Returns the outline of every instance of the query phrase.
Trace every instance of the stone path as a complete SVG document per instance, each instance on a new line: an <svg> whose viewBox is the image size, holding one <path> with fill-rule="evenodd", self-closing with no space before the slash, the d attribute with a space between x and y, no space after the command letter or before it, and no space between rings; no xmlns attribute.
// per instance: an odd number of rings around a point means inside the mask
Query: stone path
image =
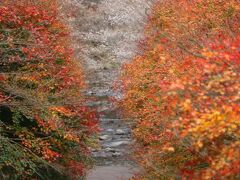
<svg viewBox="0 0 240 180"><path fill-rule="evenodd" d="M87 180L126 180L133 176L137 169L133 162L130 159L131 147L132 141L129 121L124 121L119 114L119 110L109 101L113 97L121 98L121 94L113 91L112 87L119 73L121 65L137 53L137 43L141 37L142 28L146 17L146 11L150 5L150 0L70 0L69 3L73 5L75 12L75 18L72 18L71 24L73 37L75 41L74 46L76 57L82 60L85 69L88 88L85 95L89 96L92 100L88 102L88 106L97 108L100 115L100 125L102 130L99 136L100 147L92 150L92 154L96 161L96 167L87 175Z"/></svg>
<svg viewBox="0 0 240 180"><path fill-rule="evenodd" d="M131 178L133 173L134 173L135 169L132 169L132 167L124 166L100 166L98 167L89 173L87 179L92 180L125 180Z"/></svg>

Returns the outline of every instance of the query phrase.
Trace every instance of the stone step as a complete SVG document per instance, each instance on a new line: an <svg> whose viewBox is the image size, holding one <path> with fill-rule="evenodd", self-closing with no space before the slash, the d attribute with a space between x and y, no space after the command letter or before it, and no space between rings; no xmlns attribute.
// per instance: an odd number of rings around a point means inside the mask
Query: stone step
<svg viewBox="0 0 240 180"><path fill-rule="evenodd" d="M107 143L108 144L103 144L103 147L111 147L112 148L121 146L130 145L131 143L131 141L127 139L125 140L118 141Z"/></svg>
<svg viewBox="0 0 240 180"><path fill-rule="evenodd" d="M123 123L127 122L131 122L127 120L129 119L119 118L112 118L102 117L101 119L100 117L100 122L125 122Z"/></svg>
<svg viewBox="0 0 240 180"><path fill-rule="evenodd" d="M117 165L119 166L103 166L97 167L91 171L89 173L86 179L89 180L125 180L130 179L134 174L138 172L138 169L134 168L136 167L128 166L123 166Z"/></svg>

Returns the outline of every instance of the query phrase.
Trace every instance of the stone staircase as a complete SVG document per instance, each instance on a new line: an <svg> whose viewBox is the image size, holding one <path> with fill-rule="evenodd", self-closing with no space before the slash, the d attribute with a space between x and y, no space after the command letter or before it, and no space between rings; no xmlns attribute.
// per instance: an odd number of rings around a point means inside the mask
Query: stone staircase
<svg viewBox="0 0 240 180"><path fill-rule="evenodd" d="M125 180L131 178L136 171L136 167L130 158L132 140L130 131L131 121L127 121L121 118L119 110L113 104L110 99L113 97L118 97L121 95L113 91L112 87L118 76L122 65L133 56L137 53L137 43L141 37L142 30L146 15L146 11L149 7L150 0L64 0L72 6L76 14L70 21L70 25L72 29L72 34L74 42L73 47L75 51L76 58L82 60L81 62L84 67L88 88L84 94L89 97L88 106L96 108L100 117L100 125L102 130L99 136L99 148L92 149L92 155L96 160L96 168L89 172L86 180Z"/></svg>

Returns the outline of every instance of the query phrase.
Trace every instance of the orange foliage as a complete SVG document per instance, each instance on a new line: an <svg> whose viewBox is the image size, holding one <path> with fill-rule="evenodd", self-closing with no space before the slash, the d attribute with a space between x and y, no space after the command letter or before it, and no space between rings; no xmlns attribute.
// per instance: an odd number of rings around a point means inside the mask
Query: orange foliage
<svg viewBox="0 0 240 180"><path fill-rule="evenodd" d="M131 63L127 64L121 77L124 97L120 104L128 115L132 116L136 122L136 127L132 130L137 141L135 157L139 164L143 166L146 172L143 179L181 178L202 179L217 179L219 175L226 178L238 178L240 174L240 154L239 147L240 127L239 104L240 96L239 92L240 84L239 80L240 76L239 66L240 60L240 36L239 32L240 12L240 3L236 0L225 1L215 0L196 0L192 1L174 0L158 2L154 7L152 14L149 18L149 22L145 29L145 39L142 43L143 55L136 56Z"/></svg>
<svg viewBox="0 0 240 180"><path fill-rule="evenodd" d="M9 143L16 148L11 151L3 149L7 146L0 146L0 152L7 151L7 157L0 158L0 176L5 173L3 169L10 166L14 172L9 171L8 174L18 174L21 179L38 177L38 172L42 171L44 166L55 169L54 165L49 166L48 162L58 164L63 168L63 173L81 169L81 173L75 175L71 172L71 176L84 175L89 165L89 140L98 129L96 116L94 111L84 106L85 99L79 91L85 87L81 67L78 62L73 59L73 52L70 47L69 32L63 22L58 19L62 18L58 13L57 1L41 0L24 0L16 1L6 0L0 2L0 57L1 55L0 70L0 138L6 139L6 143ZM29 159L29 165L22 166L21 163L25 159ZM19 151L20 157L14 155L15 149L21 147ZM66 165L70 163L77 166L71 166L72 170ZM8 114L2 111L3 108L7 109ZM31 152L27 156L25 152Z"/></svg>

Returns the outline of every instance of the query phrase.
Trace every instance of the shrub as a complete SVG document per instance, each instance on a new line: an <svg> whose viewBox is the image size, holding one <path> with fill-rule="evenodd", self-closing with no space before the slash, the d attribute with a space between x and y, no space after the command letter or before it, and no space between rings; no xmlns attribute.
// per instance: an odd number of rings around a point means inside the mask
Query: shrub
<svg viewBox="0 0 240 180"><path fill-rule="evenodd" d="M64 24L59 19L57 4L55 1L44 1L40 0L28 1L17 1L3 1L0 7L0 115L0 150L1 154L0 161L0 179L29 178L50 179L59 177L65 179L69 177L82 177L90 166L89 149L91 145L93 135L98 130L97 125L97 121L94 111L84 106L85 100L80 92L84 87L84 83L83 74L80 65L73 58L72 51L70 48L69 34L67 29Z"/></svg>
<svg viewBox="0 0 240 180"><path fill-rule="evenodd" d="M238 0L224 1L216 0L212 1L208 0L184 1L176 0L160 1L153 7L153 12L145 29L145 39L142 43L143 55L136 56L131 63L125 65L122 75L123 100L119 103L126 113L135 119L136 126L133 130L134 136L137 141L135 155L136 159L146 172L141 179L162 179L177 178L208 179L217 179L219 175L225 178L239 178L240 167L239 138L240 133L239 104L239 62L240 54L239 50L240 32L239 26L240 14L240 8Z"/></svg>

